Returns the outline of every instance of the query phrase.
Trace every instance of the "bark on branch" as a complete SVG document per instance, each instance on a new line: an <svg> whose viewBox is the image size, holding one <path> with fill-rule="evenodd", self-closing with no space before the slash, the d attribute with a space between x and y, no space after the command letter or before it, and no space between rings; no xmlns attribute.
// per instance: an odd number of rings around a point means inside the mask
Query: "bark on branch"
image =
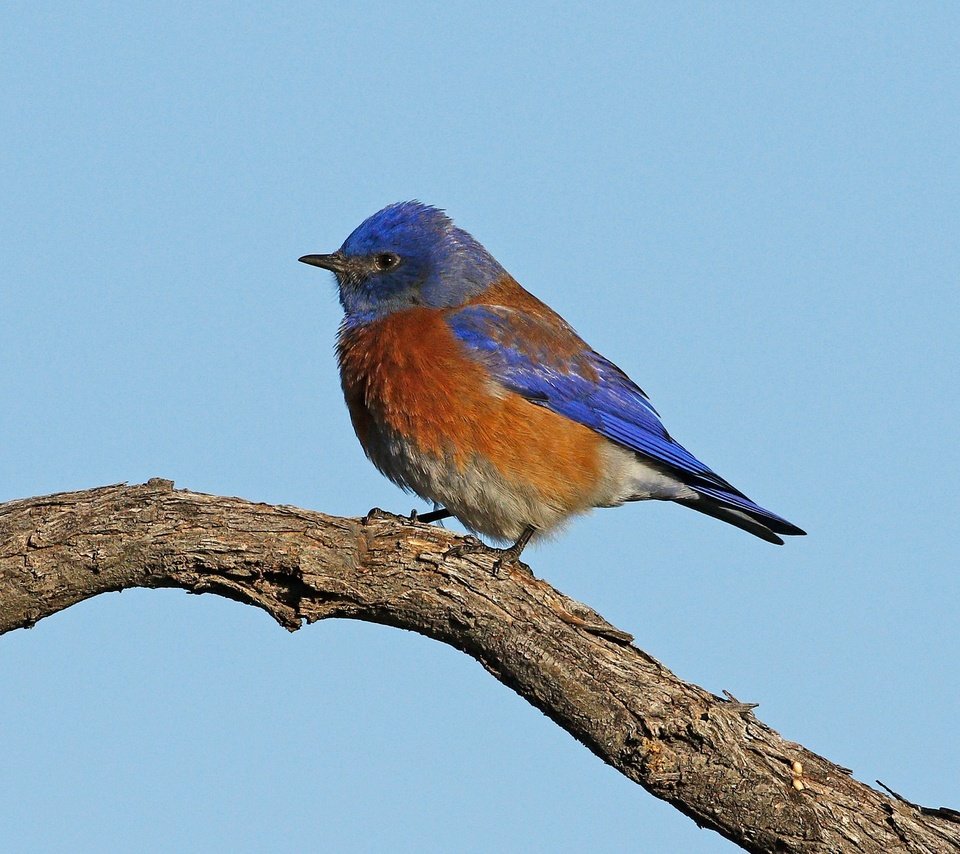
<svg viewBox="0 0 960 854"><path fill-rule="evenodd" d="M516 566L494 576L490 555L445 556L460 538L450 532L383 515L363 520L338 518L287 506L272 506L174 489L171 481L156 479L139 486L119 485L0 504L0 633L32 625L44 617L97 594L134 587L178 587L194 593L212 592L262 608L289 630L328 617L350 617L413 630L466 652L610 765L706 827L753 852L960 852L960 814L948 809L929 810L883 794L852 778L848 771L780 736L755 718L750 705L717 696L677 678L589 608L566 597Z"/></svg>

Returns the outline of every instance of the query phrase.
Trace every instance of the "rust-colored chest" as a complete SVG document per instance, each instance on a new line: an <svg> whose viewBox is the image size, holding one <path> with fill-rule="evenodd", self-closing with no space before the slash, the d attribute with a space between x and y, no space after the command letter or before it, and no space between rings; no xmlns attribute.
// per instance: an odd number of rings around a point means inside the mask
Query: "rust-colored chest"
<svg viewBox="0 0 960 854"><path fill-rule="evenodd" d="M394 314L359 328L342 330L338 342L338 354L343 390L358 438L367 449L382 438L378 433L389 432L413 442L425 452L438 454L450 451L453 438L460 435L469 416L464 412L477 405L476 395L470 392L485 383L482 368L466 357L444 321L443 314L434 310L416 308Z"/></svg>
<svg viewBox="0 0 960 854"><path fill-rule="evenodd" d="M448 328L443 311L416 308L394 314L358 329L344 329L339 337L338 350L342 384L355 431L368 456L391 477L401 467L424 464L424 457L444 461L461 472L478 460L485 461L509 481L524 482L562 502L573 502L600 473L599 437L589 429L498 385L480 361L469 356ZM400 475L408 483L413 477Z"/></svg>

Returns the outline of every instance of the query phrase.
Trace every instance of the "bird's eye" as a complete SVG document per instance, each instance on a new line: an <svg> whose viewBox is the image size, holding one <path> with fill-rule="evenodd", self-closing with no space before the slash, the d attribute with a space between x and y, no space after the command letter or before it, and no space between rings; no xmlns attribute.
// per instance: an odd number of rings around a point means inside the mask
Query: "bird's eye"
<svg viewBox="0 0 960 854"><path fill-rule="evenodd" d="M374 259L375 265L379 271L386 271L395 268L400 262L400 258L395 254L390 252L377 254Z"/></svg>

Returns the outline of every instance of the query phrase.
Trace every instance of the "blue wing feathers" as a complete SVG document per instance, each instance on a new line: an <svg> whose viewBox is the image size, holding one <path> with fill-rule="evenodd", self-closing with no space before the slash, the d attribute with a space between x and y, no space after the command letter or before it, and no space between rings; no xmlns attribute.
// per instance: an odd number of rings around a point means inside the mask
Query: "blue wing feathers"
<svg viewBox="0 0 960 854"><path fill-rule="evenodd" d="M788 534L802 532L786 520L760 507L705 465L670 436L645 393L618 367L590 349L568 326L503 306L469 305L447 316L452 333L485 365L495 379L510 390L590 428L609 439L669 469L704 498L739 510L775 531ZM563 336L564 352L571 351L570 344L576 344L576 357L556 356L559 348L548 346L557 335Z"/></svg>
<svg viewBox="0 0 960 854"><path fill-rule="evenodd" d="M589 378L555 365L545 353L531 354L528 349L503 344L513 336L506 333L516 311L493 306L470 306L450 315L449 324L456 337L485 362L492 375L507 388L593 429L616 442L691 475L710 475L711 470L670 437L645 393L616 366L583 344L584 355L595 376Z"/></svg>

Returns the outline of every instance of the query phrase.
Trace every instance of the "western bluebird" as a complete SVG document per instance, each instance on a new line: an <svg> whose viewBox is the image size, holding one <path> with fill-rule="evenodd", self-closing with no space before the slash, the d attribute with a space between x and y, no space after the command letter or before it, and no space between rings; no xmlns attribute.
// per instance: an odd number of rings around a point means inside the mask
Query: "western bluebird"
<svg viewBox="0 0 960 854"><path fill-rule="evenodd" d="M481 244L438 209L413 201L393 204L366 219L333 254L303 256L298 260L334 272L344 313L337 346L342 386L355 431L365 452L379 470L398 485L447 510L428 514L434 519L454 514L469 530L515 544L508 550L515 559L531 536L551 531L577 513L643 499L669 500L730 523L774 544L784 543L778 535L802 535L805 531L756 504L692 455L668 434L647 395L618 367L591 349L557 313L520 286Z"/></svg>

